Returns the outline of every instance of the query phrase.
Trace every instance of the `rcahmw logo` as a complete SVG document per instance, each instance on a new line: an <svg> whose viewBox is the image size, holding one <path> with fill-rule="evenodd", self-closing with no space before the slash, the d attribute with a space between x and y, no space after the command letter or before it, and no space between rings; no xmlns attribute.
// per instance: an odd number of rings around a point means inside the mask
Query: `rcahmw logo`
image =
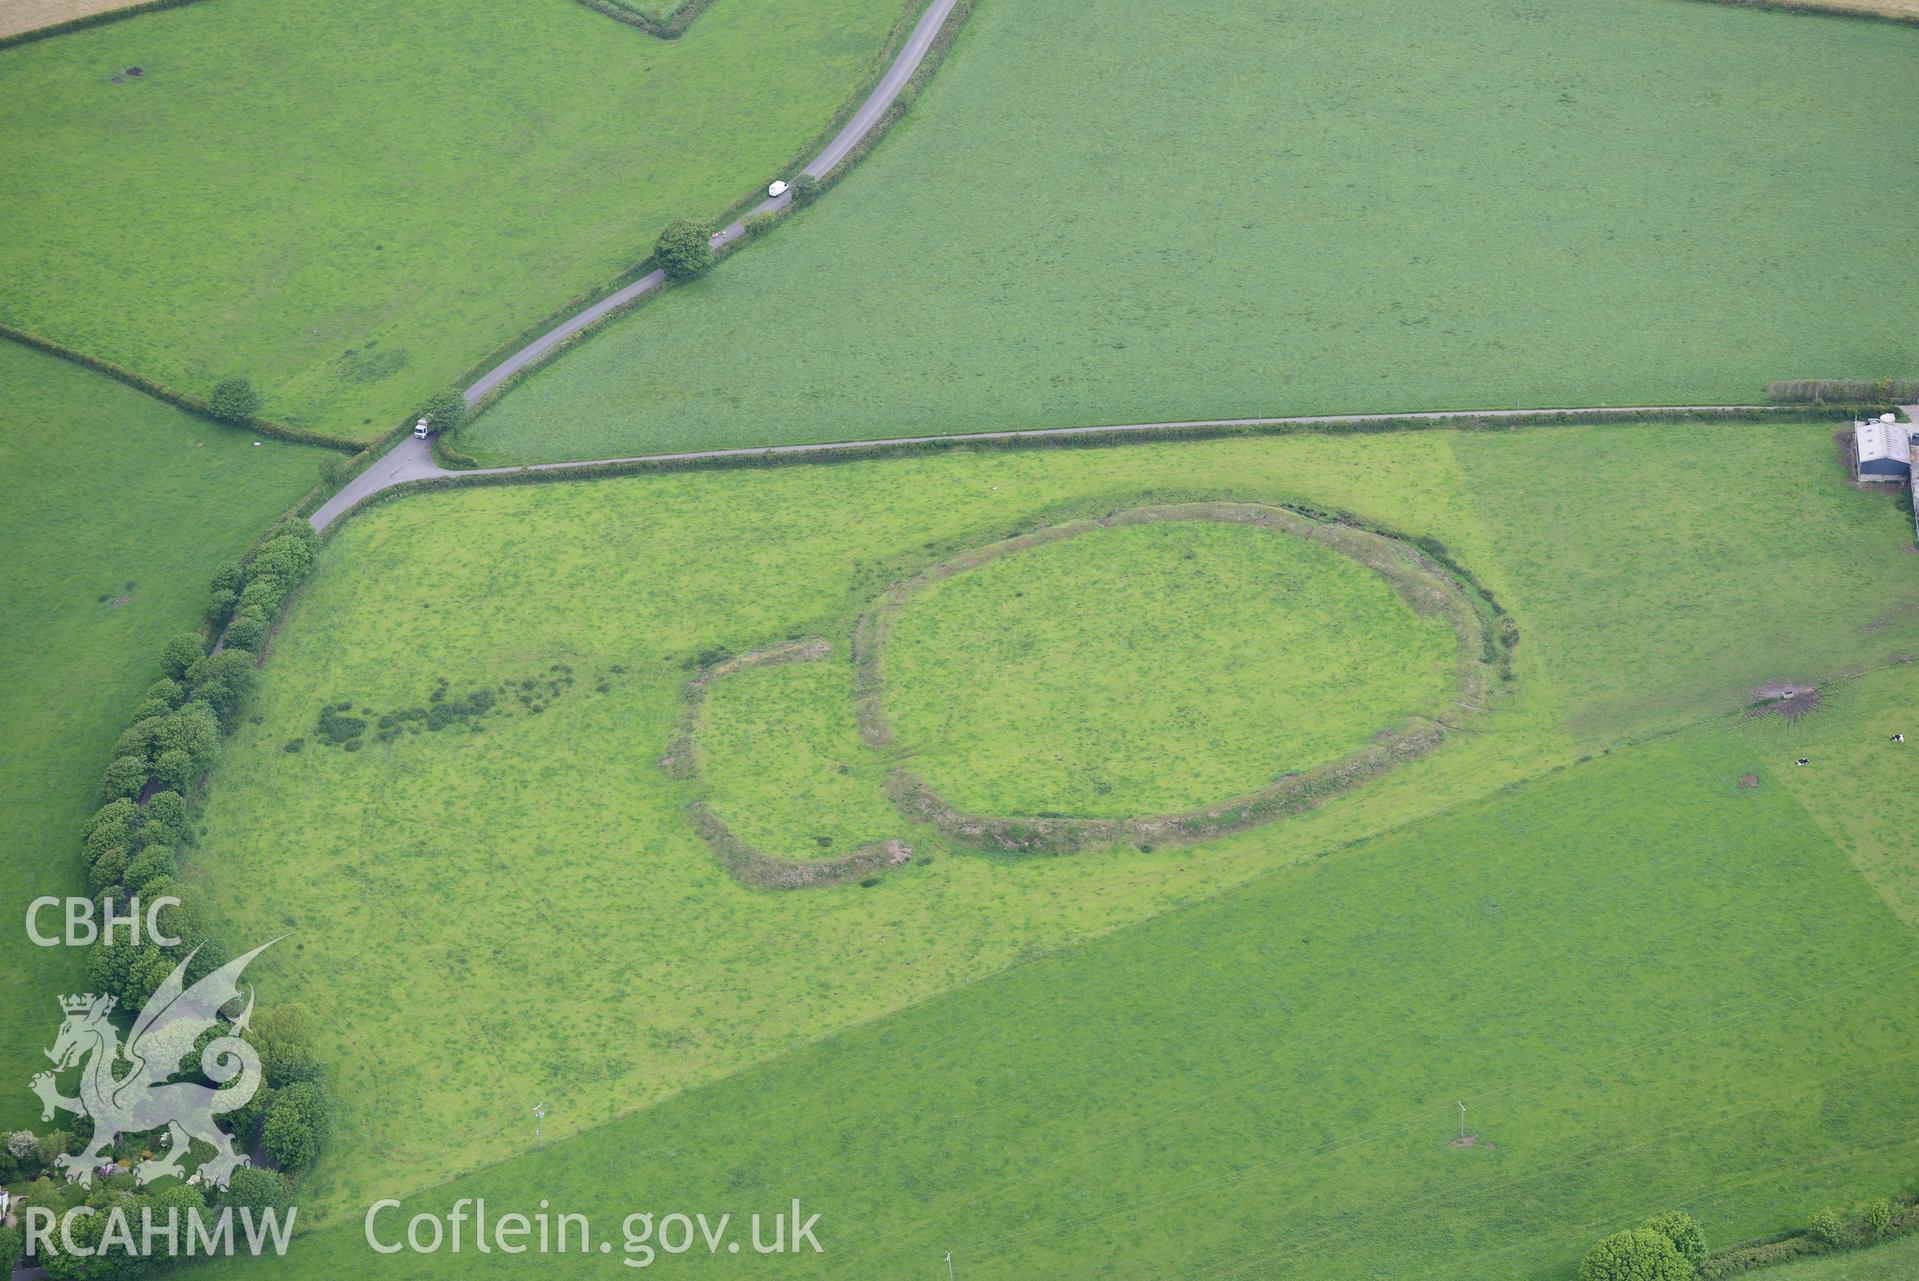
<svg viewBox="0 0 1919 1281"><path fill-rule="evenodd" d="M60 997L63 1020L48 1054L54 1068L34 1075L29 1086L41 1100L43 1122L64 1111L92 1122L92 1137L81 1153L60 1153L53 1161L71 1182L90 1187L97 1176L121 1171L110 1155L121 1139L164 1131L165 1149L138 1162L131 1170L137 1187L171 1175L209 1189L225 1189L235 1170L250 1163L215 1119L244 1107L262 1082L259 1052L243 1038L254 1011L253 994L239 989L239 976L268 943L221 966L189 985L185 979L199 948L191 952L168 974L132 1021L124 1044L113 1018L115 998L90 994ZM250 1253L283 1252L297 1212L241 1210L242 1236L233 1234L233 1206L211 1213L145 1204L135 1216L125 1207L77 1206L58 1216L50 1207L33 1205L26 1208L26 1242L29 1255L48 1252L75 1255L150 1253L157 1241L169 1255L231 1253L241 1244ZM104 1227L92 1245L75 1236L77 1221L104 1215ZM214 1152L189 1176L181 1165L196 1140ZM77 1069L74 1096L61 1093L60 1077ZM176 1080L194 1057L199 1079ZM220 1012L244 999L244 1007L229 1021Z"/></svg>

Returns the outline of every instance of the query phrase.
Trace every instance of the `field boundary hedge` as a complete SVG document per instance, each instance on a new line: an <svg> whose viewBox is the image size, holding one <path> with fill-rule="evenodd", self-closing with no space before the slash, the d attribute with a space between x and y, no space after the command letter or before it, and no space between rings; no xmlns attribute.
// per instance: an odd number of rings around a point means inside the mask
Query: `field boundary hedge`
<svg viewBox="0 0 1919 1281"><path fill-rule="evenodd" d="M804 860L772 855L744 841L713 812L704 794L684 806L689 823L728 873L748 888L783 890L842 884L871 878L911 860L912 848L896 839L867 843L847 854L830 859ZM683 714L661 767L672 779L700 779L696 744L707 689L713 682L743 670L802 662L823 662L832 655L829 641L812 636L709 662L685 685Z"/></svg>
<svg viewBox="0 0 1919 1281"><path fill-rule="evenodd" d="M366 442L345 437L311 431L256 417L236 422L212 415L207 402L120 365L79 351L47 338L0 322L0 337L79 365L220 426L287 441L356 453L368 447Z"/></svg>
<svg viewBox="0 0 1919 1281"><path fill-rule="evenodd" d="M1572 427L1606 424L1757 425L1784 419L1847 422L1880 407L1830 404L1821 406L1777 405L1678 410L1618 408L1526 411L1496 416L1471 415L1443 418L1417 414L1390 414L1331 421L1322 418L1252 422L1198 422L1057 429L768 447L721 453L647 455L624 459L539 464L461 472L403 482L372 493L336 518L325 532L329 537L347 518L405 494L468 486L552 483L653 474L849 463L971 449L1100 448L1185 441L1316 434L1379 434L1429 430L1498 431L1547 426Z"/></svg>
<svg viewBox="0 0 1919 1281"><path fill-rule="evenodd" d="M1781 404L1861 404L1874 402L1901 403L1919 403L1919 379L1886 377L1875 379L1802 379L1773 381L1767 385L1767 397L1770 402Z"/></svg>

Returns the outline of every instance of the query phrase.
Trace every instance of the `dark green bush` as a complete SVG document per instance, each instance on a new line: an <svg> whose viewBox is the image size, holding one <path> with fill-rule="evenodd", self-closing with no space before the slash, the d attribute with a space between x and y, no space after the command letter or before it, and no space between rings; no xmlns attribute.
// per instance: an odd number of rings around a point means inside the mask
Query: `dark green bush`
<svg viewBox="0 0 1919 1281"><path fill-rule="evenodd" d="M218 746L221 731L218 713L205 702L196 700L189 702L166 718L155 737L155 749L162 754L172 750L183 752L195 773L211 763Z"/></svg>
<svg viewBox="0 0 1919 1281"><path fill-rule="evenodd" d="M464 397L459 391L443 391L433 396L424 407L422 415L427 419L430 430L443 434L453 433L465 425L468 417L468 408Z"/></svg>
<svg viewBox="0 0 1919 1281"><path fill-rule="evenodd" d="M368 723L359 717L347 715L336 711L330 711L323 714L317 722L315 733L322 743L333 744L344 743L364 733Z"/></svg>
<svg viewBox="0 0 1919 1281"><path fill-rule="evenodd" d="M146 756L119 756L111 761L103 776L101 791L103 799L135 798L144 787L149 775L149 763Z"/></svg>
<svg viewBox="0 0 1919 1281"><path fill-rule="evenodd" d="M823 186L819 178L809 173L802 173L791 184L792 203L797 207L806 207L813 203L822 192Z"/></svg>
<svg viewBox="0 0 1919 1281"><path fill-rule="evenodd" d="M214 591L210 596L207 609L204 616L209 624L217 630L231 614L237 601L237 593L229 590Z"/></svg>
<svg viewBox="0 0 1919 1281"><path fill-rule="evenodd" d="M300 1169L310 1164L317 1157L330 1127L330 1111L326 1098L312 1081L300 1081L277 1091L267 1110L261 1133L262 1146L275 1163L285 1169Z"/></svg>
<svg viewBox="0 0 1919 1281"><path fill-rule="evenodd" d="M270 624L265 616L255 611L234 616L225 633L227 643L248 651L257 651L269 637Z"/></svg>
<svg viewBox="0 0 1919 1281"><path fill-rule="evenodd" d="M237 376L223 379L213 389L208 399L208 410L215 418L232 423L243 423L254 417L261 408L262 398L249 379Z"/></svg>
<svg viewBox="0 0 1919 1281"><path fill-rule="evenodd" d="M121 734L110 753L111 758L132 755L141 756L148 754L163 718L158 716L139 718Z"/></svg>
<svg viewBox="0 0 1919 1281"><path fill-rule="evenodd" d="M178 680L205 654L205 642L197 632L179 633L168 641L162 652L162 669L171 679Z"/></svg>
<svg viewBox="0 0 1919 1281"><path fill-rule="evenodd" d="M161 752L154 761L153 776L166 787L184 792L191 789L201 771L194 757L186 751L179 748L173 748Z"/></svg>
<svg viewBox="0 0 1919 1281"><path fill-rule="evenodd" d="M1695 1271L1703 1266L1709 1254L1703 1232L1691 1215L1683 1211L1671 1211L1646 1220L1642 1228L1658 1232L1670 1241L1680 1255Z"/></svg>
<svg viewBox="0 0 1919 1281"><path fill-rule="evenodd" d="M245 576L242 564L238 561L229 561L224 563L216 570L209 583L209 591L213 593L228 592L237 593L243 584Z"/></svg>
<svg viewBox="0 0 1919 1281"><path fill-rule="evenodd" d="M1776 1241L1725 1250L1711 1258L1700 1275L1712 1281L1826 1252L1829 1248L1808 1235L1795 1235Z"/></svg>
<svg viewBox="0 0 1919 1281"><path fill-rule="evenodd" d="M664 229L655 246L654 259L669 279L677 282L691 280L710 268L716 260L707 229L686 220L675 220Z"/></svg>
<svg viewBox="0 0 1919 1281"><path fill-rule="evenodd" d="M783 215L780 211L774 210L749 216L742 220L742 231L745 239L755 239L772 230L782 219Z"/></svg>
<svg viewBox="0 0 1919 1281"><path fill-rule="evenodd" d="M183 837L188 829L186 804L180 794L170 791L160 791L151 796L144 807L144 815L148 821L162 824L177 837Z"/></svg>
<svg viewBox="0 0 1919 1281"><path fill-rule="evenodd" d="M89 871L89 883L93 893L97 895L120 884L128 865L127 855L118 851L109 851L93 863Z"/></svg>
<svg viewBox="0 0 1919 1281"><path fill-rule="evenodd" d="M267 1169L249 1166L235 1170L229 1180L227 1187L218 1195L219 1205L249 1208L257 1213L266 1210L284 1211L291 1202L290 1188L284 1176Z"/></svg>
<svg viewBox="0 0 1919 1281"><path fill-rule="evenodd" d="M209 706L215 712L221 734L232 732L257 682L258 670L253 652L234 641L217 653L208 656L195 665L189 673L192 701Z"/></svg>
<svg viewBox="0 0 1919 1281"><path fill-rule="evenodd" d="M140 894L150 885L158 881L171 879L176 871L174 852L165 845L149 845L128 863L120 879L130 894Z"/></svg>
<svg viewBox="0 0 1919 1281"><path fill-rule="evenodd" d="M1690 1281L1695 1275L1695 1268L1682 1257L1669 1239L1659 1231L1641 1228L1612 1235L1603 1239L1594 1246L1580 1266L1579 1281Z"/></svg>

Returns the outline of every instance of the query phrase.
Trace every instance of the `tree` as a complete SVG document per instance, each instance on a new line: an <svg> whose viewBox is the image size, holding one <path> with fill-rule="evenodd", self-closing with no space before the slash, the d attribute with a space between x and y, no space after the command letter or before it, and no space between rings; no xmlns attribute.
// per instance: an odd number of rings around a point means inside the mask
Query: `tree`
<svg viewBox="0 0 1919 1281"><path fill-rule="evenodd" d="M272 626L261 613L249 611L235 616L225 632L227 643L248 651L257 651L259 647L268 637Z"/></svg>
<svg viewBox="0 0 1919 1281"><path fill-rule="evenodd" d="M298 1169L310 1164L318 1155L329 1128L330 1112L324 1096L316 1084L301 1081L278 1091L268 1109L261 1136L262 1145L269 1157L283 1169Z"/></svg>
<svg viewBox="0 0 1919 1281"><path fill-rule="evenodd" d="M798 207L805 207L813 203L822 194L823 184L819 178L809 173L802 173L793 182L791 188L793 204Z"/></svg>
<svg viewBox="0 0 1919 1281"><path fill-rule="evenodd" d="M1683 1211L1671 1211L1648 1219L1641 1228L1658 1232L1669 1240L1682 1258L1690 1264L1695 1273L1703 1267L1709 1254L1702 1230L1690 1214Z"/></svg>
<svg viewBox="0 0 1919 1281"><path fill-rule="evenodd" d="M101 789L103 797L109 800L121 798L134 798L144 788L149 772L149 761L143 756L121 756L111 761L104 774Z"/></svg>
<svg viewBox="0 0 1919 1281"><path fill-rule="evenodd" d="M1831 1208L1825 1208L1816 1213L1809 1224L1809 1229L1812 1235L1824 1243L1831 1245L1839 1244L1844 1231L1844 1221L1839 1212Z"/></svg>
<svg viewBox="0 0 1919 1281"><path fill-rule="evenodd" d="M201 771L191 754L179 748L171 748L160 753L155 759L153 767L153 777L168 788L184 791L190 788Z"/></svg>
<svg viewBox="0 0 1919 1281"><path fill-rule="evenodd" d="M94 893L98 894L119 885L128 866L127 854L117 851L109 851L93 862L89 871L89 883Z"/></svg>
<svg viewBox="0 0 1919 1281"><path fill-rule="evenodd" d="M168 641L162 652L161 660L163 669L172 680L179 681L189 669L204 656L207 647L199 633L185 632L176 635ZM149 697L155 691L149 690Z"/></svg>
<svg viewBox="0 0 1919 1281"><path fill-rule="evenodd" d="M150 797L142 810L147 823L160 823L174 836L181 837L187 832L187 807L181 795L173 791L160 791Z"/></svg>
<svg viewBox="0 0 1919 1281"><path fill-rule="evenodd" d="M149 751L162 718L158 717L146 717L137 720L117 739L110 756L144 755Z"/></svg>
<svg viewBox="0 0 1919 1281"><path fill-rule="evenodd" d="M208 401L208 408L213 417L232 423L244 423L258 413L262 403L262 398L249 379L237 376L223 379L213 388Z"/></svg>
<svg viewBox="0 0 1919 1281"><path fill-rule="evenodd" d="M456 391L444 391L432 397L425 406L423 416L427 419L430 430L443 434L450 434L464 426L468 416L468 409L464 396Z"/></svg>
<svg viewBox="0 0 1919 1281"><path fill-rule="evenodd" d="M140 811L131 799L119 798L106 805L89 821L85 843L85 857L89 867L107 855L117 853L123 857L131 852L133 844L133 824Z"/></svg>
<svg viewBox="0 0 1919 1281"><path fill-rule="evenodd" d="M216 714L221 732L231 732L258 680L258 668L253 652L234 641L218 653L209 656L196 665L190 674L193 684L192 698L196 701L188 705L204 704Z"/></svg>
<svg viewBox="0 0 1919 1281"><path fill-rule="evenodd" d="M1875 1236L1883 1235L1891 1223L1892 1217L1892 1207L1889 1199L1881 1198L1869 1204L1865 1216L1866 1221Z"/></svg>
<svg viewBox="0 0 1919 1281"><path fill-rule="evenodd" d="M1642 1228L1615 1234L1603 1239L1594 1246L1582 1264L1578 1275L1580 1281L1691 1281L1696 1272L1662 1232Z"/></svg>
<svg viewBox="0 0 1919 1281"><path fill-rule="evenodd" d="M175 871L174 853L169 847L162 845L152 845L143 850L127 864L120 879L130 894L139 894L151 884L171 878Z"/></svg>
<svg viewBox="0 0 1919 1281"><path fill-rule="evenodd" d="M710 268L716 260L708 233L704 228L686 220L678 220L669 224L661 234L655 248L654 257L669 279L678 282L691 280Z"/></svg>
<svg viewBox="0 0 1919 1281"><path fill-rule="evenodd" d="M207 703L196 699L169 715L156 734L154 747L162 754L172 750L182 751L196 770L210 764L217 750L220 736L219 714ZM185 793L185 787L178 787L173 789Z"/></svg>
<svg viewBox="0 0 1919 1281"><path fill-rule="evenodd" d="M292 1004L276 1006L270 1010L256 1012L248 1029L247 1038L260 1051L265 1081L275 1088L307 1082L317 1082L321 1074L319 1059L313 1047L312 1021L303 1006Z"/></svg>
<svg viewBox="0 0 1919 1281"><path fill-rule="evenodd" d="M277 1211L284 1211L291 1201L285 1177L272 1171L247 1165L234 1171L226 1188L218 1197L220 1204L253 1209L257 1220L259 1212L270 1209Z"/></svg>
<svg viewBox="0 0 1919 1281"><path fill-rule="evenodd" d="M0 1228L0 1276L11 1276L16 1264L23 1254L25 1242L23 1228Z"/></svg>

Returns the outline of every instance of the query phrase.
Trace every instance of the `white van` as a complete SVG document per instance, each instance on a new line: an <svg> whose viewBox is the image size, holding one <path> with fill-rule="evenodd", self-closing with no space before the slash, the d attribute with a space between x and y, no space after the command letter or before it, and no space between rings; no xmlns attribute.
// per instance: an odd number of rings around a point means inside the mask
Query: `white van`
<svg viewBox="0 0 1919 1281"><path fill-rule="evenodd" d="M413 431L413 438L420 440L425 440L430 436L429 418L423 417L416 422Z"/></svg>

